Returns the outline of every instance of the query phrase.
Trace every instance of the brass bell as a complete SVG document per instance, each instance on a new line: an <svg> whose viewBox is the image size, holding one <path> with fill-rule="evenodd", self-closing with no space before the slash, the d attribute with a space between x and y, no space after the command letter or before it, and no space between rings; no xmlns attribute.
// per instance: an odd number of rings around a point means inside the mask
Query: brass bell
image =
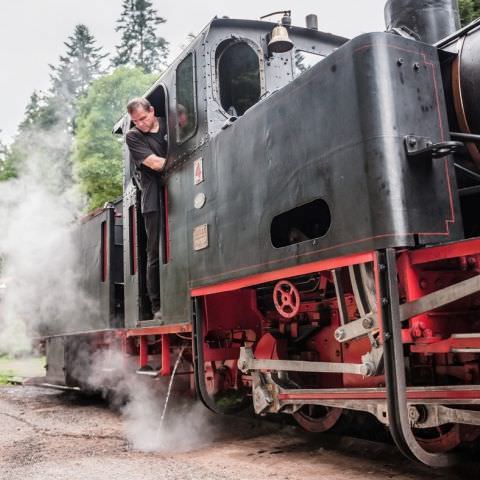
<svg viewBox="0 0 480 480"><path fill-rule="evenodd" d="M271 39L268 44L269 50L274 53L284 53L290 51L293 47L293 42L289 38L288 32L286 28L282 25L278 25L272 29Z"/></svg>

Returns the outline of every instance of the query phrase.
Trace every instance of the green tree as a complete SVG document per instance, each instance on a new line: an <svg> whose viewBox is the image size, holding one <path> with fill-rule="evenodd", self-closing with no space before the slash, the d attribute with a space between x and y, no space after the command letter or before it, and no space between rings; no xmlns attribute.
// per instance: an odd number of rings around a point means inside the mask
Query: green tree
<svg viewBox="0 0 480 480"><path fill-rule="evenodd" d="M59 57L58 66L50 65L51 73L51 85L50 92L52 97L51 102L55 110L63 119L67 121L68 127L74 130L75 126L75 105L77 101L86 91L94 79L105 73L102 63L107 55L101 53L101 47L96 46L96 41L84 24L77 24L73 33L64 44L66 48L66 54Z"/></svg>
<svg viewBox="0 0 480 480"><path fill-rule="evenodd" d="M49 65L52 71L51 75L52 89L53 93L63 96L68 100L77 98L84 94L93 80L105 72L103 68L102 63L107 55L100 52L103 48L96 46L96 41L93 36L89 31L88 27L82 24L77 24L73 33L64 44L66 47L66 54L59 57L59 62L57 66Z"/></svg>
<svg viewBox="0 0 480 480"><path fill-rule="evenodd" d="M0 181L4 181L16 176L16 172L14 166L9 159L8 154L8 149L6 145L0 140Z"/></svg>
<svg viewBox="0 0 480 480"><path fill-rule="evenodd" d="M158 15L156 10L152 6L152 2L148 0L123 0L122 11L115 30L122 35L120 44L116 48L116 55L112 62L115 67L123 65L133 66L141 69L147 73L158 72L161 66L166 64L166 60L168 53L168 42L162 37L158 36L156 32L157 26L167 21Z"/></svg>
<svg viewBox="0 0 480 480"><path fill-rule="evenodd" d="M121 141L112 134L112 128L125 111L126 104L130 98L141 94L155 81L155 76L151 74L145 74L142 70L120 67L113 72L94 81L85 96L79 101L75 142L74 157L75 170L81 189L87 194L89 201L88 208L93 209L101 206L106 202L114 199L122 194L123 159Z"/></svg>
<svg viewBox="0 0 480 480"><path fill-rule="evenodd" d="M466 25L480 16L480 0L459 0L459 5L461 21L462 25Z"/></svg>
<svg viewBox="0 0 480 480"><path fill-rule="evenodd" d="M34 91L25 110L25 115L12 144L8 150L6 157L7 164L14 167L15 171L20 174L26 170L38 169L42 168L42 172L37 171L35 175L41 175L45 185L50 187L53 191L60 193L69 187L73 181L71 158L72 140L72 134L69 122L71 118L67 113L64 100L57 96Z"/></svg>
<svg viewBox="0 0 480 480"><path fill-rule="evenodd" d="M85 94L91 82L103 73L101 64L106 55L100 53L101 48L94 45L95 41L85 25L77 25L72 36L65 42L66 54L60 57L57 66L51 66L51 86L47 93L34 91L26 108L24 118L19 126L17 135L7 153L5 160L6 164L18 172L35 169L35 175L41 175L42 181L54 191L60 193L69 188L73 182L72 160L73 136L75 125L76 106L78 99Z"/></svg>
<svg viewBox="0 0 480 480"><path fill-rule="evenodd" d="M24 118L18 128L20 134L24 134L33 129L38 130L48 131L60 121L58 109L55 107L55 103L52 96L40 91L35 90L32 94L26 107Z"/></svg>

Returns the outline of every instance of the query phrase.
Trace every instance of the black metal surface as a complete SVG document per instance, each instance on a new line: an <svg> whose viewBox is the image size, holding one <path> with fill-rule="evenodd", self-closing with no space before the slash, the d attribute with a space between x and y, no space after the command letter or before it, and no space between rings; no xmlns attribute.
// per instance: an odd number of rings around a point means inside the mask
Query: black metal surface
<svg viewBox="0 0 480 480"><path fill-rule="evenodd" d="M387 29L400 28L405 27L417 35L420 40L426 43L433 44L448 36L460 28L460 20L457 0L388 0L385 6L385 20Z"/></svg>
<svg viewBox="0 0 480 480"><path fill-rule="evenodd" d="M118 306L123 303L123 257L122 238L117 231L122 228L121 218L115 215L121 213L123 203L119 200L85 219L77 226L74 235L75 241L78 251L78 271L80 294L84 295L92 306L85 316L78 315L78 324L73 324L67 319L59 325L54 333L57 334L89 329L97 329L123 327L123 309ZM106 238L105 252L107 256L104 258L102 231L105 224ZM102 279L103 265L104 260L106 264L106 277Z"/></svg>
<svg viewBox="0 0 480 480"><path fill-rule="evenodd" d="M461 101L470 133L475 134L480 134L480 110L478 107L478 92L480 81L480 28L465 37L463 43L460 54L459 78L461 93Z"/></svg>
<svg viewBox="0 0 480 480"><path fill-rule="evenodd" d="M439 454L427 452L420 446L415 438L411 429L407 407L405 367L401 329L395 249L387 249L377 253L379 284L380 289L378 293L381 304L381 316L383 335L385 374L387 393L388 421L391 434L397 446L402 453L409 458L414 459L433 467L444 467L455 464L458 460L454 454Z"/></svg>
<svg viewBox="0 0 480 480"><path fill-rule="evenodd" d="M205 182L192 189L193 169L190 165L182 177L184 199L175 199L179 209L187 212L187 247L191 286L195 287L341 255L390 246L402 246L450 240L462 237L456 194L451 190L453 183L450 160L443 160L430 165L408 161L404 147L404 137L414 131L437 142L444 140L448 130L437 53L433 47L389 34L366 34L349 42L280 91L256 105L227 129L215 136L199 155L204 159ZM279 248L272 247L271 222L276 216L317 199L325 200L331 210L331 227L323 237ZM199 251L193 251L192 234L194 227L204 224L209 225L209 247ZM202 209L193 209L194 195L200 191L204 192L208 201Z"/></svg>

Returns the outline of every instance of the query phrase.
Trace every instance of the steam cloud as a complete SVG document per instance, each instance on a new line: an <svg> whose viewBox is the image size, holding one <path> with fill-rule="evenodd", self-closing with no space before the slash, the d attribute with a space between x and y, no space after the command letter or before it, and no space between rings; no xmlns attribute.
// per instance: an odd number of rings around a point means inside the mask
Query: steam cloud
<svg viewBox="0 0 480 480"><path fill-rule="evenodd" d="M170 397L165 418L162 423L161 418L166 398L167 386L157 380L142 377L134 373L125 363L125 358L121 353L109 350L96 355L88 382L91 386L100 390L108 386L110 401L119 408L123 416L125 433L128 440L133 449L150 452L186 451L202 446L211 441L215 436L209 413L201 403L188 402L182 394L179 401L179 396L174 390Z"/></svg>
<svg viewBox="0 0 480 480"><path fill-rule="evenodd" d="M0 183L0 256L3 260L1 275L5 280L6 286L0 292L0 352L15 355L24 354L31 350L30 337L51 332L58 333L59 328L65 329L81 320L87 328L89 320L96 310L94 304L81 292L78 271L78 255L74 241L73 225L83 206L83 202L72 181L72 170L68 154L72 141L71 134L65 128L52 130L53 134L44 131L23 132L22 143L28 146L26 156L22 160L19 178ZM66 152L66 155L56 155L51 152Z"/></svg>
<svg viewBox="0 0 480 480"><path fill-rule="evenodd" d="M79 254L75 241L75 223L83 211L84 203L74 183L70 154L73 138L67 127L72 111L59 111L60 123L49 132L37 131L22 132L22 143L28 147L17 178L0 184L0 246L1 276L8 288L0 290L0 354L20 355L31 352L31 336L87 330L97 318L98 306L83 292ZM98 352L90 364L89 349L80 348L76 359L77 371L72 375L92 388L108 392L109 400L122 411L126 436L133 449L145 451L186 451L204 445L214 437L209 413L201 404L189 402L172 393L165 418L161 421L168 386L149 378L143 378L134 373L135 367L129 368L123 354L114 351ZM191 369L188 364L179 369Z"/></svg>

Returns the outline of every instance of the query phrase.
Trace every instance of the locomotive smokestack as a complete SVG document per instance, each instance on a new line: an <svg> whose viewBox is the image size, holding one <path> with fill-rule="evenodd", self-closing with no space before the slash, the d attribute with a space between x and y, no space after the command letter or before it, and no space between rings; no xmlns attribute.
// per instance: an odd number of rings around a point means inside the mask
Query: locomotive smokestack
<svg viewBox="0 0 480 480"><path fill-rule="evenodd" d="M317 30L318 30L318 19L317 15L313 14L310 14L306 16L306 26L308 29Z"/></svg>
<svg viewBox="0 0 480 480"><path fill-rule="evenodd" d="M460 28L459 8L457 0L388 0L385 6L385 21L388 30L395 28L405 27L417 34L420 40L426 43L433 44L451 34Z"/></svg>

